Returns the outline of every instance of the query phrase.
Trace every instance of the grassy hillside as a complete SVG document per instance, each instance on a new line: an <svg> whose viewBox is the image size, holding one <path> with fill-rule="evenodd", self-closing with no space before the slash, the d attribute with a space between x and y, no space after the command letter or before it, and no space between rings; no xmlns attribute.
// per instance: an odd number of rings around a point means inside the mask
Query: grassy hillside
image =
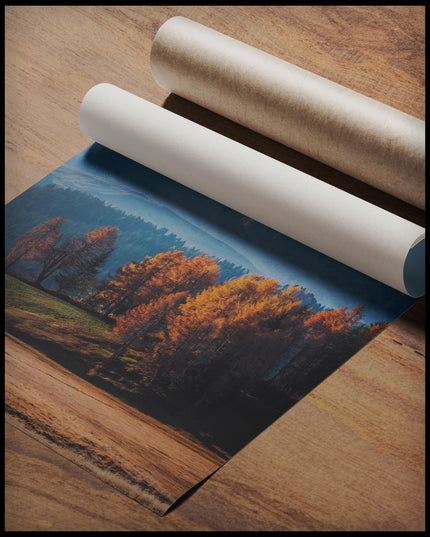
<svg viewBox="0 0 430 537"><path fill-rule="evenodd" d="M115 343L110 325L78 308L10 276L6 275L5 284L5 319L6 329L13 334L43 350L57 348L62 351L54 358L63 363L69 358L67 365L70 369L75 369L73 361L78 360L80 364L79 371L84 372L83 363L87 364L87 372L91 366L91 362L97 361L110 354L114 348Z"/></svg>
<svg viewBox="0 0 430 537"><path fill-rule="evenodd" d="M46 293L42 290L36 288L6 274L5 283L5 303L7 311L11 314L15 313L19 316L22 312L26 312L30 314L36 314L29 323L32 328L39 324L49 331L52 328L58 328L61 323L62 327L77 330L75 328L84 326L87 331L99 337L106 337L106 330L108 330L108 325L99 319L92 316L80 309L72 305L62 301ZM22 328L27 328L24 323Z"/></svg>
<svg viewBox="0 0 430 537"><path fill-rule="evenodd" d="M31 345L74 373L89 380L98 386L120 397L133 405L140 407L142 389L140 385L141 376L133 373L138 369L142 354L132 347L113 364L106 366L107 360L118 347L120 343L116 338L110 323L48 293L13 277L6 275L5 284L5 327L8 332ZM145 400L145 409L160 412L159 404L152 393L150 398ZM167 419L170 416L158 415Z"/></svg>

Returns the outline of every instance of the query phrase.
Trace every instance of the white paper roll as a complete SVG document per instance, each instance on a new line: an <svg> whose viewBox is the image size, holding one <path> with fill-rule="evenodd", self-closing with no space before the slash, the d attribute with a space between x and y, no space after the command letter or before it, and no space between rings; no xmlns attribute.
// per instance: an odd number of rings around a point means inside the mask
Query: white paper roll
<svg viewBox="0 0 430 537"><path fill-rule="evenodd" d="M424 228L388 212L256 151L114 86L109 84L100 84L89 90L83 100L80 111L80 124L83 133L89 138L178 182L199 192L402 292L416 297L424 294Z"/></svg>
<svg viewBox="0 0 430 537"><path fill-rule="evenodd" d="M155 36L151 51L151 68L155 80L164 88L337 169L423 209L425 204L425 122L267 53L183 17L173 17L164 23Z"/></svg>

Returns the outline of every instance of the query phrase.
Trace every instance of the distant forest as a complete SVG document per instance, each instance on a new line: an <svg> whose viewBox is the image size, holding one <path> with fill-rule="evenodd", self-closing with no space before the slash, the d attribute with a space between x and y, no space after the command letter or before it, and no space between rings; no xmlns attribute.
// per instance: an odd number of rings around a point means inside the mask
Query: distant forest
<svg viewBox="0 0 430 537"><path fill-rule="evenodd" d="M61 216L66 216L63 222L62 229L64 239L83 235L93 230L96 222L97 227L111 226L118 228L118 240L115 248L99 269L99 278L111 273L131 259L139 261L146 256L152 257L164 251L183 251L185 256L191 258L202 254L201 250L186 246L183 240L165 228L159 228L150 222L107 205L96 197L76 190L60 188L53 185L33 186L30 195L25 195L8 204L5 209L5 216L7 223L7 232L5 238L5 254L8 255L18 239L27 231L47 220ZM225 259L216 259L220 268L219 282L239 277L247 272L245 268L234 264ZM50 280L49 284L55 286L55 282Z"/></svg>

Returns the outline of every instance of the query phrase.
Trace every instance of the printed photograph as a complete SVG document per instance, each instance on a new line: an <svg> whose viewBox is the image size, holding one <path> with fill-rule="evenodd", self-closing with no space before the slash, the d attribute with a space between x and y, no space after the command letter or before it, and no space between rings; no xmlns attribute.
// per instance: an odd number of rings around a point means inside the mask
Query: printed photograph
<svg viewBox="0 0 430 537"><path fill-rule="evenodd" d="M183 494L206 478L350 358L416 301L415 300L95 143L8 204L5 209L5 318L6 340L5 393L7 419L26 432L162 516Z"/></svg>

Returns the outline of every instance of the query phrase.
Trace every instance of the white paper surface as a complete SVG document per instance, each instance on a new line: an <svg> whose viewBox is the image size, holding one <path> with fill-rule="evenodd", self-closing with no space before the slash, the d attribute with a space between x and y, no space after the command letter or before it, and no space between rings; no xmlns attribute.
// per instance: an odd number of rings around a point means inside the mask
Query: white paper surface
<svg viewBox="0 0 430 537"><path fill-rule="evenodd" d="M308 175L110 84L99 84L91 89L83 100L80 111L80 124L83 133L89 138L164 175L307 245L410 296L424 295L424 229L419 226L364 201ZM414 251L410 255L411 247L418 244Z"/></svg>

